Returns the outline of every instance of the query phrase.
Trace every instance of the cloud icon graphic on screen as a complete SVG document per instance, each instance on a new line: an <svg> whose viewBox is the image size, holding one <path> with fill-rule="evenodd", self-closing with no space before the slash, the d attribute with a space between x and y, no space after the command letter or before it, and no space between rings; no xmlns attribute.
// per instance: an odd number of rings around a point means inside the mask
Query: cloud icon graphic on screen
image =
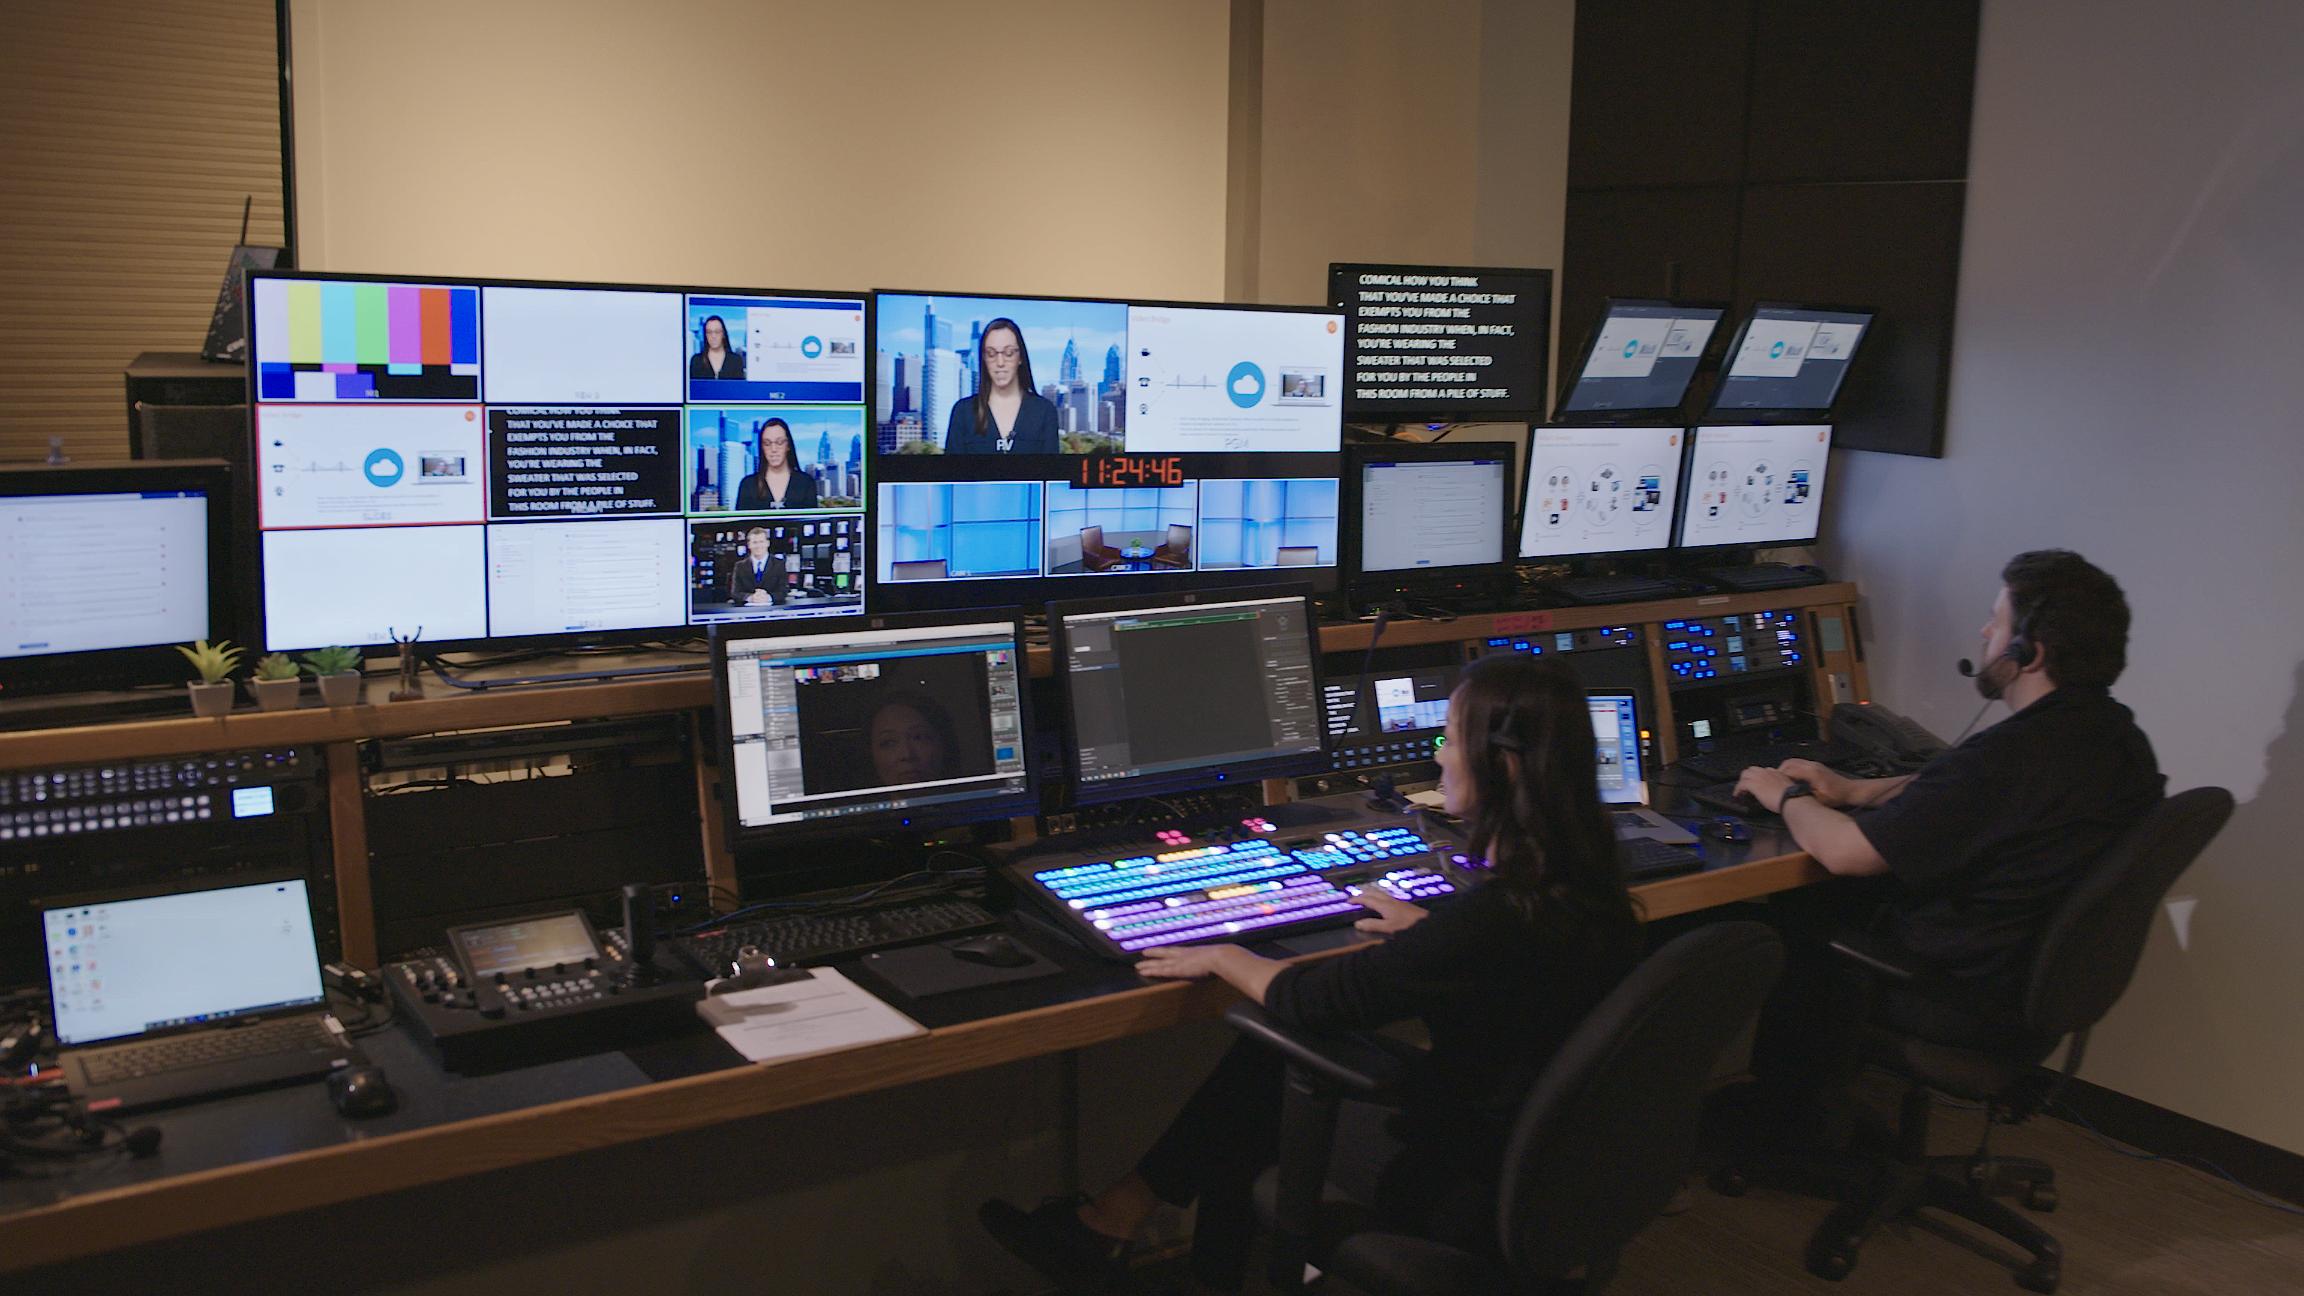
<svg viewBox="0 0 2304 1296"><path fill-rule="evenodd" d="M1627 359L1634 357L1638 349L1638 341L1636 339L1626 341L1622 354Z"/></svg>
<svg viewBox="0 0 2304 1296"><path fill-rule="evenodd" d="M1260 391L1260 386L1251 377L1243 376L1234 380L1232 390L1236 395L1252 395Z"/></svg>
<svg viewBox="0 0 2304 1296"><path fill-rule="evenodd" d="M1259 367L1251 362L1243 361L1232 367L1227 379L1227 390L1232 403L1241 408L1250 408L1258 404L1265 390L1265 377Z"/></svg>
<svg viewBox="0 0 2304 1296"><path fill-rule="evenodd" d="M1772 344L1769 352L1770 358L1781 358L1786 349L1786 344L1780 340Z"/></svg>

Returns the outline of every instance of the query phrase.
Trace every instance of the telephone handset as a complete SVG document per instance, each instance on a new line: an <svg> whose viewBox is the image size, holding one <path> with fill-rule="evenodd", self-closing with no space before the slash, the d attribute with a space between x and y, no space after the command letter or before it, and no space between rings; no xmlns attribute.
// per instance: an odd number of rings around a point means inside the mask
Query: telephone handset
<svg viewBox="0 0 2304 1296"><path fill-rule="evenodd" d="M1914 721L1878 704L1843 703L1835 704L1830 715L1831 735L1834 740L1850 744L1891 762L1915 768L1946 749L1946 743Z"/></svg>

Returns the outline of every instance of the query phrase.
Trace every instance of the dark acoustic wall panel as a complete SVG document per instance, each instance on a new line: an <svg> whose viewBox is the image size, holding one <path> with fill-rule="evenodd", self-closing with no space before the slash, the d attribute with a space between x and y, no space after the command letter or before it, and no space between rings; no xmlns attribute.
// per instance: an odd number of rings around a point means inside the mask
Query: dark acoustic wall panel
<svg viewBox="0 0 2304 1296"><path fill-rule="evenodd" d="M1942 453L1943 410L1948 384L1965 183L1885 183L1751 188L1745 192L1742 236L1736 274L1739 311L1760 299L1870 306L1879 310L1877 323L1864 341L1839 402L1835 446L1931 457Z"/></svg>
<svg viewBox="0 0 2304 1296"><path fill-rule="evenodd" d="M1732 185L1701 188L1652 188L1569 192L1566 205L1565 245L1569 250L1560 295L1561 355L1572 359L1598 322L1604 299L1610 296L1665 296L1677 293L1682 299L1728 301L1735 295L1736 231L1742 191Z"/></svg>
<svg viewBox="0 0 2304 1296"><path fill-rule="evenodd" d="M1740 178L1747 54L1752 39L1750 0L1650 0L1644 3L1580 3L1575 20L1569 183L1571 188L1734 183Z"/></svg>
<svg viewBox="0 0 2304 1296"><path fill-rule="evenodd" d="M1826 0L1758 0L1752 53L1745 181L1754 184L1801 181L1961 179L1965 178L1979 18L1977 0L1873 0L1865 4Z"/></svg>

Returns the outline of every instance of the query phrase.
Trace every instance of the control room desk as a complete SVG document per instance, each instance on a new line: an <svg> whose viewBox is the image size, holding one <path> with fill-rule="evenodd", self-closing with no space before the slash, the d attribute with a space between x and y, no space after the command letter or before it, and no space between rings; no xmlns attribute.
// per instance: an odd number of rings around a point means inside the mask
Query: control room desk
<svg viewBox="0 0 2304 1296"><path fill-rule="evenodd" d="M222 1100L132 1120L161 1126L165 1140L157 1157L51 1179L0 1181L0 1272L12 1272L524 1164L1071 1050L1217 1017L1235 996L1222 982L1147 984L1125 968L1056 945L1034 928L1012 923L1018 935L1067 968L1061 976L897 1004L931 1029L922 1035L771 1066L749 1066L708 1033L624 1053L609 1053L480 1077L447 1077L399 1027L362 1041L403 1094L399 1112L354 1123L338 1117L316 1083ZM1650 918L1662 918L1803 886L1826 876L1777 829L1756 826L1751 844L1705 841L1706 870L1636 887Z"/></svg>

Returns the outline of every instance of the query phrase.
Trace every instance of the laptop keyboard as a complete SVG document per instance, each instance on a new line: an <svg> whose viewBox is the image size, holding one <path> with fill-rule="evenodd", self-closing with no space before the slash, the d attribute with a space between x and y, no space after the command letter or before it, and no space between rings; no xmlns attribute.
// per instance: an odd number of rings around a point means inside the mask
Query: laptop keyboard
<svg viewBox="0 0 2304 1296"><path fill-rule="evenodd" d="M1651 821L1644 816L1636 813L1618 811L1611 812L1615 828L1619 830L1642 830L1652 827Z"/></svg>
<svg viewBox="0 0 2304 1296"><path fill-rule="evenodd" d="M317 1016L295 1016L229 1029L206 1030L95 1051L84 1056L81 1064L90 1085L112 1085L149 1076L248 1057L340 1048L339 1040L324 1027Z"/></svg>

